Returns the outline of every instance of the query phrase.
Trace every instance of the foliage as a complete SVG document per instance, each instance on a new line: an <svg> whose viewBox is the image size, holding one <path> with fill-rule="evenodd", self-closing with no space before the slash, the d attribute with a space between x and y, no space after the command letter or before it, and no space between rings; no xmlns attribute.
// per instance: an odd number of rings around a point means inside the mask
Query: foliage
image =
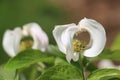
<svg viewBox="0 0 120 80"><path fill-rule="evenodd" d="M45 54L45 53L38 51L40 50L35 50L29 49L31 50L28 50L18 53L18 55L13 58L11 58L8 62L5 67L7 69L17 69L28 66L37 62L50 62L54 60L54 58L53 57L49 57L46 55Z"/></svg>
<svg viewBox="0 0 120 80"><path fill-rule="evenodd" d="M112 69L103 69L95 71L93 73L92 72L88 78L88 80L104 80L102 79L107 80L108 80L112 79L114 80L115 78L120 79L120 70ZM113 78L114 78L114 79L113 79Z"/></svg>
<svg viewBox="0 0 120 80"><path fill-rule="evenodd" d="M77 69L71 65L58 65L54 66L50 68L40 76L37 80L83 80L80 78L82 78L81 74L78 69ZM71 75L72 75L72 76L71 77Z"/></svg>
<svg viewBox="0 0 120 80"><path fill-rule="evenodd" d="M29 49L25 51L21 52L13 58L10 59L5 66L5 69L10 70L20 69L20 73L26 74L25 69L29 68L27 70L32 73L32 75L29 73L30 74L26 73L28 74L26 75L31 75L31 76L28 76L29 78L29 80L35 79L38 80L83 80L82 74L81 71L81 67L79 65L75 65L79 63L77 62L71 62L71 64L68 63L63 56L64 55L59 55L60 51L59 52L57 48L58 47L50 45L52 46L49 46L47 51L46 52L42 52L38 50ZM83 63L84 66L86 66L86 70L93 72L88 76L88 80L105 80L120 79L120 70L112 69L105 69L97 70L97 69L89 60L89 58L84 58ZM113 52L108 49L104 49L103 53L95 59L92 59L92 61L100 60L108 58L114 60L118 60L119 62L119 58L117 59L115 55L117 54ZM41 65L37 66L36 67L36 63L38 65L39 62L43 62L42 63L47 66L45 68L41 68ZM108 54L115 54L111 56L113 57L108 56ZM3 78L3 75L0 75L0 78ZM43 69L43 71L41 70L39 70L39 68ZM55 55L55 53L58 53L58 55ZM30 66L31 66L33 67L30 68ZM32 70L30 71L29 71L30 69ZM103 56L104 54L104 58Z"/></svg>

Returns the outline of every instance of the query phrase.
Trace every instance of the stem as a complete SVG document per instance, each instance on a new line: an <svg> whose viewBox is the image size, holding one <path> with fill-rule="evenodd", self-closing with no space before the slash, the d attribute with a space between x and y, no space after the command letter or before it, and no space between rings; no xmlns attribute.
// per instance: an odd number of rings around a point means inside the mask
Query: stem
<svg viewBox="0 0 120 80"><path fill-rule="evenodd" d="M16 80L18 77L18 70L16 70L14 80Z"/></svg>
<svg viewBox="0 0 120 80"><path fill-rule="evenodd" d="M83 80L86 80L85 73L85 69L83 64L83 60L84 56L80 54L79 63L81 67L82 74Z"/></svg>

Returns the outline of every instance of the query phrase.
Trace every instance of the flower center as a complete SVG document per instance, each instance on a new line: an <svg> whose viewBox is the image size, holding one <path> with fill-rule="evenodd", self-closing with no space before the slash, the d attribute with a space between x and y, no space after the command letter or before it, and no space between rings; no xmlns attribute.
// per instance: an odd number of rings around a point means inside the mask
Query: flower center
<svg viewBox="0 0 120 80"><path fill-rule="evenodd" d="M32 48L33 44L33 39L30 37L26 37L22 39L20 43L20 50L23 51L27 49Z"/></svg>
<svg viewBox="0 0 120 80"><path fill-rule="evenodd" d="M80 31L76 32L73 38L72 44L72 48L74 52L81 52L85 50L86 48L87 50L87 46L89 43L90 38L89 33L86 32L88 31L83 30L82 32Z"/></svg>
<svg viewBox="0 0 120 80"><path fill-rule="evenodd" d="M73 47L73 51L76 52L80 52L86 49L86 42L75 39L74 39L72 43Z"/></svg>

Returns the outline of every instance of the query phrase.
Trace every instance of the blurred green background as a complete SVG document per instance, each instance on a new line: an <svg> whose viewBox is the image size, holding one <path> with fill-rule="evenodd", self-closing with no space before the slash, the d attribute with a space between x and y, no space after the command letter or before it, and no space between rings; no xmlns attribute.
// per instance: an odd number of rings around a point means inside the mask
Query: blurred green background
<svg viewBox="0 0 120 80"><path fill-rule="evenodd" d="M2 42L3 32L4 34L5 30L10 29L14 29L14 27L18 27L18 26L22 27L23 25L31 22L35 22L39 24L48 35L49 36L50 44L54 44L55 43L54 39L52 35L52 31L55 25L63 23L65 23L68 16L66 12L62 8L55 4L54 4L47 0L0 0L0 45L1 43L0 48L0 64L7 60L8 58L2 47Z"/></svg>

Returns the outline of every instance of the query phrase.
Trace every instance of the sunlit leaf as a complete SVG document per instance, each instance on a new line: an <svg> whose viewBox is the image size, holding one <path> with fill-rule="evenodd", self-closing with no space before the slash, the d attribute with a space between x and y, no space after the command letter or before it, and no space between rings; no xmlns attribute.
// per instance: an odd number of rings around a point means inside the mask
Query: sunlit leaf
<svg viewBox="0 0 120 80"><path fill-rule="evenodd" d="M16 71L14 70L5 70L3 66L1 66L0 69L0 80L15 80L16 76L15 78L16 74ZM17 80L17 79L16 78L16 80Z"/></svg>
<svg viewBox="0 0 120 80"><path fill-rule="evenodd" d="M97 70L93 72L89 75L88 80L116 80L120 80L120 70L112 69L100 69L102 70ZM115 78L116 78L117 79L115 79Z"/></svg>
<svg viewBox="0 0 120 80"><path fill-rule="evenodd" d="M50 62L54 60L54 58L52 57L48 57L45 53L38 50L34 50L31 49L21 52L13 58L10 59L6 65L6 69L16 69L28 66L35 63L40 62Z"/></svg>
<svg viewBox="0 0 120 80"><path fill-rule="evenodd" d="M41 75L37 80L82 80L81 74L80 73L78 69L70 65L57 65L55 66L50 68Z"/></svg>

